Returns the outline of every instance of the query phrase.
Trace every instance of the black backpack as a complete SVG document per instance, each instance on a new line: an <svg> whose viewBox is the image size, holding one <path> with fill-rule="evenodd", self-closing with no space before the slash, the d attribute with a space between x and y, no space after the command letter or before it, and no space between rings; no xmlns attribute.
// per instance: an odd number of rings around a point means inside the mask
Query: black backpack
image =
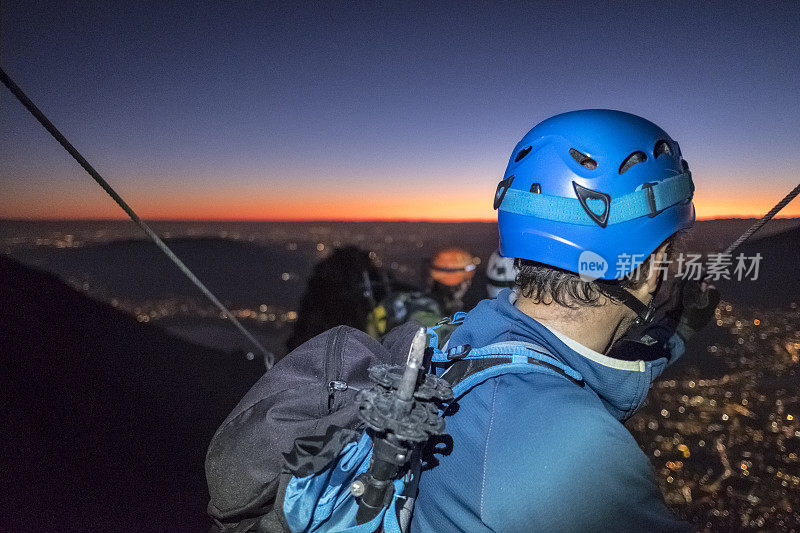
<svg viewBox="0 0 800 533"><path fill-rule="evenodd" d="M404 367L418 326L410 322L391 331L381 343L361 331L341 325L310 340L288 354L253 386L213 436L206 460L206 472L211 499L207 510L215 522L212 531L259 531L274 532L294 530L326 531L330 528L381 527L390 531L405 531L413 509L416 483L420 473L413 467L393 482L395 489L382 511L364 518L370 523L357 521L363 503L349 490L342 494L342 486L351 487L360 476L377 445L369 431L365 433L357 394L363 389L386 389L385 374L370 376L369 367ZM442 414L474 387L491 378L510 372L551 371L583 387L582 376L559 362L544 348L533 343L499 342L473 350L470 345L446 347L452 333L467 314L459 313L425 330L429 362L442 371L448 394L422 394L420 403L434 397L448 405L437 404ZM433 409L434 415L438 408L431 404L421 410ZM368 416L365 422L375 430Z"/></svg>
<svg viewBox="0 0 800 533"><path fill-rule="evenodd" d="M281 510L274 507L279 495L285 453L292 451L296 437L322 436L333 426L355 430L362 426L355 397L358 390L372 387L367 368L380 364L399 365L405 364L411 341L419 326L410 323L392 330L381 343L361 331L347 326L336 327L309 340L291 352L260 378L229 415L212 438L206 457L206 473L211 500L207 509L214 522L213 531L282 531L286 529Z"/></svg>

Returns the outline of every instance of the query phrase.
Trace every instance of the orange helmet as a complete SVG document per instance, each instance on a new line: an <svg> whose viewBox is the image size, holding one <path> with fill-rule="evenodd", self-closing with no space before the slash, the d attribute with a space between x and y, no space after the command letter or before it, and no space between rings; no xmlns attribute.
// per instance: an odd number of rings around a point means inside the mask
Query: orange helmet
<svg viewBox="0 0 800 533"><path fill-rule="evenodd" d="M468 252L464 250L456 248L450 248L438 252L431 261L430 270L431 279L444 285L449 286L456 286L465 281L471 280L475 272L477 260Z"/></svg>

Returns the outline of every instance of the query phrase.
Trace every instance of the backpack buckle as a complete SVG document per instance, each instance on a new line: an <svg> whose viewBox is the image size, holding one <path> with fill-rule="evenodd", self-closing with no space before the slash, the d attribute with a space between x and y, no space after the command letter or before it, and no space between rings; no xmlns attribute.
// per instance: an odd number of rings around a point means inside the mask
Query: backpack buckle
<svg viewBox="0 0 800 533"><path fill-rule="evenodd" d="M458 346L451 350L447 350L446 357L448 361L457 361L462 359L470 353L471 349L471 344L466 344L464 345Z"/></svg>

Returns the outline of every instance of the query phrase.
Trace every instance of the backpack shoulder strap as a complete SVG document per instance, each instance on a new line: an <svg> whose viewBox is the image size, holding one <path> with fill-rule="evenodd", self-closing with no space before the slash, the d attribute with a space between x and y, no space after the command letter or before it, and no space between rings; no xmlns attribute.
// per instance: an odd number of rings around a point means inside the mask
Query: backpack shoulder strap
<svg viewBox="0 0 800 533"><path fill-rule="evenodd" d="M457 327L462 324L466 316L466 312L457 312L451 317L445 317L433 326L426 328L427 345L434 354L447 349L450 337Z"/></svg>
<svg viewBox="0 0 800 533"><path fill-rule="evenodd" d="M462 356L451 364L442 377L452 385L455 399L462 396L474 387L487 380L500 375L514 373L544 372L559 375L581 388L586 385L580 373L558 360L542 347L531 343L513 342L501 342L474 350L466 350L462 347L455 347L454 350L461 349L457 356Z"/></svg>
<svg viewBox="0 0 800 533"><path fill-rule="evenodd" d="M509 373L525 373L538 371L557 374L579 386L584 388L584 381L580 373L558 360L544 347L535 343L516 341L499 342L475 349L468 345L449 346L449 339L453 332L463 321L467 314L462 312L444 319L434 326L426 329L429 360L433 371L449 382L453 389L455 400L479 384L493 377Z"/></svg>

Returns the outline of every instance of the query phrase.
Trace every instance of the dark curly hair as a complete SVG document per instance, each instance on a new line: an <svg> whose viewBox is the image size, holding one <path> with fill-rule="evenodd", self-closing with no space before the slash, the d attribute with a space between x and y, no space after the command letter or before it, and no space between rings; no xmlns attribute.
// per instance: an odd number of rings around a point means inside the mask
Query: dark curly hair
<svg viewBox="0 0 800 533"><path fill-rule="evenodd" d="M575 309L581 307L595 307L601 305L605 298L618 300L604 288L604 283L582 280L576 273L559 269L537 262L524 259L516 259L515 263L519 271L515 283L518 293L523 297L531 299L536 303L548 304L555 303L568 308ZM646 281L648 272L653 261L652 253L638 267L618 281L618 285L627 289L639 289ZM665 240L667 255L671 254L675 239L675 235Z"/></svg>

